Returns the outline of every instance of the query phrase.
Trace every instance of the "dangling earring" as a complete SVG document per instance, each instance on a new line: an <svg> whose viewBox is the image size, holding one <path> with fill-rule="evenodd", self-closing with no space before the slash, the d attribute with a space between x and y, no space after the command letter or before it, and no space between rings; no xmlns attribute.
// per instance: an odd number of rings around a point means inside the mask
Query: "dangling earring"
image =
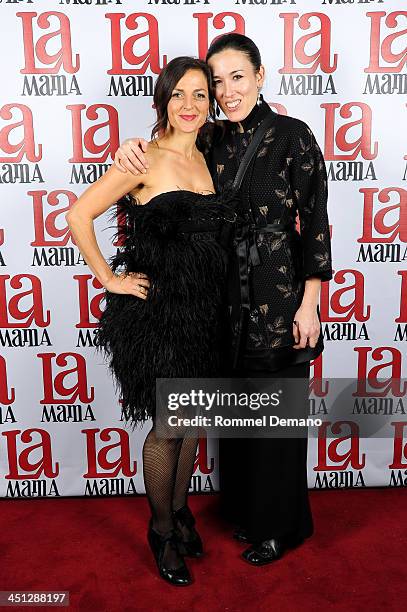
<svg viewBox="0 0 407 612"><path fill-rule="evenodd" d="M260 94L260 89L258 89L258 93L257 102L256 102L258 106L260 106L262 102L262 97L263 99L261 92Z"/></svg>
<svg viewBox="0 0 407 612"><path fill-rule="evenodd" d="M220 113L221 111L219 106L217 102L216 104L215 111L217 117L221 116L220 115Z"/></svg>

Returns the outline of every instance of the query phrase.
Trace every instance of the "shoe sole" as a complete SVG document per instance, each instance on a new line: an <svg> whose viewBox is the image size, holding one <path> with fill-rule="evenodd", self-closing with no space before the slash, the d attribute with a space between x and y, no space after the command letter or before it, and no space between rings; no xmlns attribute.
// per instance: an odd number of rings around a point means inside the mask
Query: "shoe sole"
<svg viewBox="0 0 407 612"><path fill-rule="evenodd" d="M241 556L241 557L244 561L252 566L259 567L270 564L282 558L280 557L274 557L273 559L258 563L254 563L246 558L242 555Z"/></svg>

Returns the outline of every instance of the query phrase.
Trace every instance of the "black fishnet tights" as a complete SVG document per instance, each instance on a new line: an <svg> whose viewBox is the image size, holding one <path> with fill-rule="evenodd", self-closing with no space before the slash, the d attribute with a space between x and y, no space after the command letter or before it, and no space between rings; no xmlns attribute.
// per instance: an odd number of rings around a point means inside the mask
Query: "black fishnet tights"
<svg viewBox="0 0 407 612"><path fill-rule="evenodd" d="M192 475L196 454L198 439L194 437L174 438L165 438L157 437L154 425L145 439L143 450L143 472L147 498L151 509L153 529L163 535L175 527L172 516L172 511L186 505L189 486ZM181 559L178 552L167 543L165 548L163 561L167 566L175 569L180 566Z"/></svg>

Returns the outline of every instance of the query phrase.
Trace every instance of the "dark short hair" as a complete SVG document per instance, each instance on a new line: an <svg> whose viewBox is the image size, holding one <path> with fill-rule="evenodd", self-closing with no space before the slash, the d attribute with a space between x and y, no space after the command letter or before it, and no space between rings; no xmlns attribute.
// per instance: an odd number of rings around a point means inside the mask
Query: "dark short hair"
<svg viewBox="0 0 407 612"><path fill-rule="evenodd" d="M211 57L216 54L227 49L231 49L245 53L250 61L255 71L257 72L261 65L261 57L259 49L252 39L244 35L236 33L228 33L230 34L221 35L213 41L208 50L206 57L206 62L208 62Z"/></svg>
<svg viewBox="0 0 407 612"><path fill-rule="evenodd" d="M181 56L173 59L163 68L158 77L155 84L153 98L157 118L152 130L151 135L152 139L167 128L168 116L167 107L172 95L174 89L181 78L190 70L200 70L206 78L208 86L209 100L209 113L210 117L214 118L214 102L212 78L211 72L208 66L204 61L188 56Z"/></svg>

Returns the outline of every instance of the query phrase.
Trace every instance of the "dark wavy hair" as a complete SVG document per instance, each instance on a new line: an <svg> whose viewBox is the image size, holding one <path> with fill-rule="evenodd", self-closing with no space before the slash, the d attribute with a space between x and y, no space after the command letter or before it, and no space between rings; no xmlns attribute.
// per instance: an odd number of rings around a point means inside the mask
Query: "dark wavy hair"
<svg viewBox="0 0 407 612"><path fill-rule="evenodd" d="M228 33L230 34L221 35L213 41L208 50L206 57L206 63L214 55L227 49L231 49L245 53L250 61L256 73L258 71L261 65L261 56L258 48L252 39L244 35L236 33Z"/></svg>
<svg viewBox="0 0 407 612"><path fill-rule="evenodd" d="M214 101L212 77L211 72L208 66L204 61L188 56L181 56L173 59L164 67L157 79L155 84L153 98L157 118L151 133L151 139L153 139L167 128L168 116L167 107L172 95L174 89L179 81L185 74L188 70L200 70L206 78L208 86L209 100L209 117L214 119Z"/></svg>

